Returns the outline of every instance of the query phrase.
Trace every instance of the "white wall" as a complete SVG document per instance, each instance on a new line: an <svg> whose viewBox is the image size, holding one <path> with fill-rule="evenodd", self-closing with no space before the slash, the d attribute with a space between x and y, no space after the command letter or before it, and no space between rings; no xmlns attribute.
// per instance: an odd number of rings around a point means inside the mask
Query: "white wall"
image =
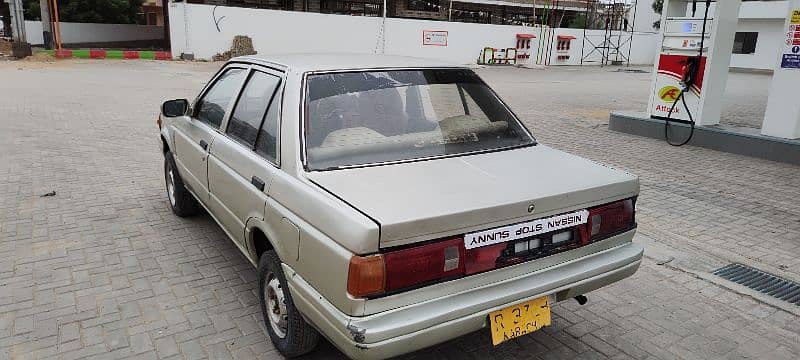
<svg viewBox="0 0 800 360"><path fill-rule="evenodd" d="M758 32L755 53L751 54L732 54L730 65L732 67L753 69L772 70L775 66L778 52L783 45L784 35L783 31L784 19L778 19L771 20L765 19L759 20L740 19L737 28L736 32Z"/></svg>
<svg viewBox="0 0 800 360"><path fill-rule="evenodd" d="M739 19L736 32L758 32L755 54L732 54L730 67L768 70L772 70L775 66L778 52L783 45L784 38L783 27L788 8L788 1L754 1L750 2L742 2L739 13Z"/></svg>
<svg viewBox="0 0 800 360"><path fill-rule="evenodd" d="M504 48L512 48L516 46L516 33L538 34L538 28L504 25L476 24L391 18L387 20L386 34L387 38L386 54L405 55L417 57L433 58L461 64L475 64L483 47ZM422 34L423 30L439 30L448 31L448 46L422 46ZM536 39L531 40L531 51L536 47Z"/></svg>
<svg viewBox="0 0 800 360"><path fill-rule="evenodd" d="M628 21L632 24L635 20L634 26L634 31L638 32L653 33L659 31L651 26L653 23L661 19L661 15L656 13L652 8L652 4L653 0L639 0L634 4L636 5L635 12L635 19L634 18L634 10L630 11Z"/></svg>
<svg viewBox="0 0 800 360"><path fill-rule="evenodd" d="M122 42L126 41L155 40L163 39L164 31L162 26L152 26L129 24L108 24L86 23L78 23L60 22L60 31L62 38L61 44L82 43ZM42 25L40 21L25 21L26 30L28 42L34 45L39 45L43 44Z"/></svg>
<svg viewBox="0 0 800 360"><path fill-rule="evenodd" d="M35 45L40 45L44 43L43 39L42 26L41 21L30 21L26 20L25 25L27 40L30 44Z"/></svg>
<svg viewBox="0 0 800 360"><path fill-rule="evenodd" d="M193 53L198 59L210 59L214 55L230 49L232 39L236 35L246 35L252 38L254 47L259 54L301 52L337 52L370 53L374 52L377 44L377 33L382 19L356 16L340 16L320 14L219 6L214 14L218 18L225 17L219 22L220 32L215 26L212 13L214 6L179 3L169 3L170 36L173 55L177 57L182 53Z"/></svg>
<svg viewBox="0 0 800 360"><path fill-rule="evenodd" d="M746 2L742 2L740 7L739 18L742 19L785 19L788 6L788 1L750 1Z"/></svg>
<svg viewBox="0 0 800 360"><path fill-rule="evenodd" d="M260 54L323 52L376 53L382 48L379 35L382 19L365 17L227 7L218 7L213 15L214 6L182 3L170 3L169 8L172 54L177 57L182 53L192 53L196 58L207 59L230 48L232 38L236 35L246 35L252 38L255 50ZM539 29L528 27L390 18L385 21L386 54L402 55L436 59L463 64L475 64L483 47L506 48L516 46L516 33L532 33L539 36ZM632 63L641 64L652 64L656 47L654 33L634 36ZM569 61L562 62L552 61L551 65L576 65L580 63L580 51L583 29L556 29L555 34L569 34L577 37L573 42ZM426 46L422 44L422 30L448 31L448 46ZM214 14L219 20L219 32L214 23ZM532 50L537 46L538 38L532 42ZM622 51L627 55L627 45Z"/></svg>
<svg viewBox="0 0 800 360"><path fill-rule="evenodd" d="M587 30L585 42L583 29L556 28L554 31L550 65L580 65L582 57L585 65L599 65L602 58L601 49L595 49L595 46L601 46L606 39L604 30ZM609 53L609 50L605 50L609 55L609 60L618 59L623 62L630 55L630 64L652 64L657 53L658 34L652 33L635 33L631 42L629 33L622 32L621 40L617 31L613 31L610 43L615 46L619 43L621 56L616 57L616 50ZM557 35L576 37L571 43L570 51L560 53L556 48ZM565 61L559 61L557 57L560 54L569 54L569 59Z"/></svg>
<svg viewBox="0 0 800 360"><path fill-rule="evenodd" d="M739 19L784 19L788 6L788 1L742 1L739 10ZM697 6L697 10L695 17L703 18L705 6L705 1L699 0ZM691 2L686 3L686 16L691 16ZM713 2L709 8L709 14L713 14L717 5ZM645 1L653 1L651 0L642 0Z"/></svg>

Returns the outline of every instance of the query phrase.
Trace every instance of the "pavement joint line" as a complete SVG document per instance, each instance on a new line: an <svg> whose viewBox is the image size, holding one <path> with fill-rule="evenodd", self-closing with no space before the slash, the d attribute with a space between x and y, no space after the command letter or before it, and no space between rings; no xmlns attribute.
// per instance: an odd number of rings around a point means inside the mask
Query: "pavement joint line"
<svg viewBox="0 0 800 360"><path fill-rule="evenodd" d="M679 234L651 227L646 224L639 223L638 231L656 238L677 240L684 243L684 245L688 243L696 248L701 250L707 255L712 255L726 264L730 262L737 262L792 280L796 282L800 282L799 276L783 269L764 262L755 260L718 247L710 246L704 243Z"/></svg>
<svg viewBox="0 0 800 360"><path fill-rule="evenodd" d="M736 293L750 298L759 302L790 313L800 317L800 306L795 305L770 296L731 281L722 278L712 273L713 270L695 269L690 266L684 266L687 256L674 256L682 252L675 250L672 246L662 243L656 243L651 235L646 234L644 231L639 231L634 241L643 244L646 250L644 257L655 261L657 265L685 273L697 278L730 290ZM728 262L727 260L714 256L721 262ZM696 260L703 256L692 256ZM701 260L703 264L710 264L706 261ZM667 247L670 249L659 249L659 247ZM648 238L651 240L643 240L643 238ZM652 255L654 251L658 255Z"/></svg>

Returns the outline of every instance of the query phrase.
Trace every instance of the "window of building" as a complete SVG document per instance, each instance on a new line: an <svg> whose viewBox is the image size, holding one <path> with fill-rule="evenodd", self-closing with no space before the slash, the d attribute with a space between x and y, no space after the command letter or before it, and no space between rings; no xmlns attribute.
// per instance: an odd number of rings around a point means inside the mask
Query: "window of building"
<svg viewBox="0 0 800 360"><path fill-rule="evenodd" d="M407 5L408 10L419 11L439 12L440 0L408 0Z"/></svg>
<svg viewBox="0 0 800 360"><path fill-rule="evenodd" d="M227 5L230 6L267 9L286 10L292 10L294 6L293 0L227 0Z"/></svg>
<svg viewBox="0 0 800 360"><path fill-rule="evenodd" d="M382 0L355 0L351 1L323 0L320 4L322 13L339 14L345 15L377 17L382 16Z"/></svg>
<svg viewBox="0 0 800 360"><path fill-rule="evenodd" d="M557 45L556 50L562 51L569 50L571 45L571 41L568 39L560 39L557 41Z"/></svg>
<svg viewBox="0 0 800 360"><path fill-rule="evenodd" d="M531 12L531 14L511 13L512 14L507 14L505 22L507 24L511 24L513 25L521 23L530 24L535 24L535 18Z"/></svg>
<svg viewBox="0 0 800 360"><path fill-rule="evenodd" d="M476 11L468 10L454 9L452 13L452 20L457 22L474 23L491 23L491 12L487 11Z"/></svg>
<svg viewBox="0 0 800 360"><path fill-rule="evenodd" d="M258 71L252 74L240 96L227 126L227 134L244 144L251 147L255 144L259 129L267 111L268 105L280 82L280 78Z"/></svg>
<svg viewBox="0 0 800 360"><path fill-rule="evenodd" d="M732 54L751 54L755 53L756 45L758 36L758 32L737 32L735 35Z"/></svg>
<svg viewBox="0 0 800 360"><path fill-rule="evenodd" d="M206 123L215 128L219 128L221 124L231 100L236 94L240 88L245 73L244 69L238 68L230 68L220 75L212 86L199 102L196 118L199 120Z"/></svg>
<svg viewBox="0 0 800 360"><path fill-rule="evenodd" d="M149 25L157 25L157 13L153 12L148 12L144 15L146 15L146 24Z"/></svg>

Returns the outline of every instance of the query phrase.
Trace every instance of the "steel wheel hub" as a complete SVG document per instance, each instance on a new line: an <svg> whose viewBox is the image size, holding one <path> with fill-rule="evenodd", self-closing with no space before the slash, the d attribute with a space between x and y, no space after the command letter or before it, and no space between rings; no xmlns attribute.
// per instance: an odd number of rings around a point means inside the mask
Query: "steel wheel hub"
<svg viewBox="0 0 800 360"><path fill-rule="evenodd" d="M175 179L173 170L171 168L168 170L167 177L167 189L168 195L170 202L173 206L176 204L175 191Z"/></svg>
<svg viewBox="0 0 800 360"><path fill-rule="evenodd" d="M279 281L272 272L267 277L267 283L264 287L264 298L266 301L266 309L270 325L277 336L281 338L285 338L288 325L288 313L286 307L286 300L284 292Z"/></svg>

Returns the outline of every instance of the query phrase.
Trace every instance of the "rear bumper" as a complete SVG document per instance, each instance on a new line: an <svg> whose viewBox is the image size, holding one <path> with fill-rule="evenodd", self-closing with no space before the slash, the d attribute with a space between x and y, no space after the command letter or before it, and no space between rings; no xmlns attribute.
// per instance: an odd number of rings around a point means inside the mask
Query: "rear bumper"
<svg viewBox="0 0 800 360"><path fill-rule="evenodd" d="M284 264L284 268L295 305L332 343L349 356L356 359L371 359L392 357L434 345L477 330L486 326L488 313L516 303L547 295L556 295L559 301L583 294L620 280L633 274L639 267L643 251L642 246L628 242L618 246L577 259L495 283L470 289L464 292L449 294L433 300L421 302L363 317L356 317L345 315L329 303L306 282Z"/></svg>

